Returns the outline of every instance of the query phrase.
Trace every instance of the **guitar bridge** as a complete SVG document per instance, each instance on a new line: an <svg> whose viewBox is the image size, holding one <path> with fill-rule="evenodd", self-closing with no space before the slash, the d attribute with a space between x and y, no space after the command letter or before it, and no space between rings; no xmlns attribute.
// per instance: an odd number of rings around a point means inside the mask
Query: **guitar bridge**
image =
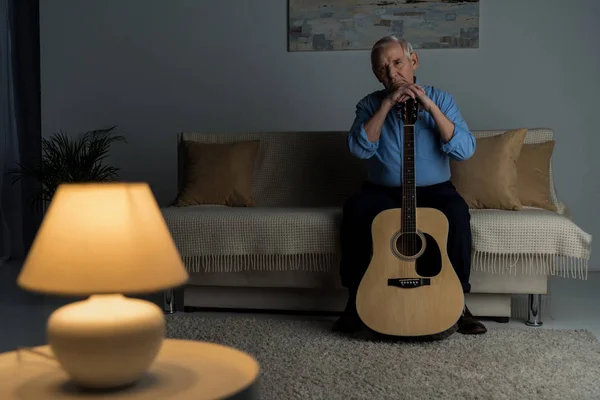
<svg viewBox="0 0 600 400"><path fill-rule="evenodd" d="M394 286L402 288L415 288L423 286L430 286L430 278L394 278L392 279L388 279L388 286Z"/></svg>

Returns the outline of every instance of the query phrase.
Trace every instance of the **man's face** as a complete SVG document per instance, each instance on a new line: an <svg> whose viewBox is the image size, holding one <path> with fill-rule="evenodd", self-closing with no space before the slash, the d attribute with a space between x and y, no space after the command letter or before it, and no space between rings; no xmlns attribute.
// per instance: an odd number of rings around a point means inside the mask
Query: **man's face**
<svg viewBox="0 0 600 400"><path fill-rule="evenodd" d="M418 64L418 58L415 52L412 53L410 58L407 58L401 45L392 41L379 49L376 55L373 70L378 80L388 89L392 89L402 83L413 83L414 72L417 68Z"/></svg>

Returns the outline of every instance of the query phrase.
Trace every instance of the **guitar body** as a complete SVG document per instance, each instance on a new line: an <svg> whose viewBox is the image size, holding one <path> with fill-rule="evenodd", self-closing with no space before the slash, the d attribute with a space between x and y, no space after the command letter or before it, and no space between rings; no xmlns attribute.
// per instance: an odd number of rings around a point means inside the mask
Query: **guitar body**
<svg viewBox="0 0 600 400"><path fill-rule="evenodd" d="M401 129L403 146L402 177L402 207L383 211L376 216L371 227L373 247L372 259L358 287L356 302L357 312L364 324L373 331L392 336L419 337L439 334L451 328L459 320L464 308L464 295L461 284L447 254L447 240L449 224L445 215L435 208L416 208L417 200L415 165L415 124L418 118L418 102L408 99L396 108Z"/></svg>
<svg viewBox="0 0 600 400"><path fill-rule="evenodd" d="M464 305L464 296L461 284L452 266L447 254L448 220L441 211L431 208L416 208L416 233L401 234L401 208L385 210L377 215L372 224L373 254L370 264L362 279L357 292L356 305L359 316L366 326L375 331L386 335L412 337L434 335L445 331L452 327L461 316Z"/></svg>

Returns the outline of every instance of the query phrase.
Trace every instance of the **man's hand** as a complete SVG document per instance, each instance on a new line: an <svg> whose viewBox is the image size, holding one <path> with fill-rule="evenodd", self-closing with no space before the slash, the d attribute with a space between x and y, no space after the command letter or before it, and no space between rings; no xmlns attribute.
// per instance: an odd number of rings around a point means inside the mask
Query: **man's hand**
<svg viewBox="0 0 600 400"><path fill-rule="evenodd" d="M389 109L393 108L397 104L403 102L410 98L417 99L425 110L429 112L431 109L433 103L421 86L413 83L404 83L391 90L384 100Z"/></svg>
<svg viewBox="0 0 600 400"><path fill-rule="evenodd" d="M421 105L433 118L439 129L440 135L443 142L446 143L452 139L454 131L454 123L449 120L441 111L437 105L428 97L425 90L420 86L414 83L402 83L390 91L390 92L382 102L382 108L385 113L389 112L395 105L404 101L410 98L417 99Z"/></svg>

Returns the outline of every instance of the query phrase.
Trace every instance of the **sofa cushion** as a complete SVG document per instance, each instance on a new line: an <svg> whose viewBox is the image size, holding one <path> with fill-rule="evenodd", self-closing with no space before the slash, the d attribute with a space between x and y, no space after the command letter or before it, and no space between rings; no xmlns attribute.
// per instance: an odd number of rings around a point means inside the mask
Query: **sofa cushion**
<svg viewBox="0 0 600 400"><path fill-rule="evenodd" d="M544 208L555 212L558 208L553 204L551 195L550 184L550 167L551 159L555 143L554 140L542 143L534 144L524 144L517 164L518 176L518 186L519 198L522 205L527 206Z"/></svg>
<svg viewBox="0 0 600 400"><path fill-rule="evenodd" d="M461 161L451 160L451 179L457 190L465 200L470 208L483 209L521 210L522 206L519 200L517 166L522 146L527 130L523 129L507 130L504 134L490 137L476 139L476 150L471 158Z"/></svg>
<svg viewBox="0 0 600 400"><path fill-rule="evenodd" d="M255 161L260 145L259 140L228 143L203 143L191 141L183 142L186 152L184 173L185 179L176 202L176 206L186 206L206 204L211 204L233 206L255 206L253 191L253 178Z"/></svg>

